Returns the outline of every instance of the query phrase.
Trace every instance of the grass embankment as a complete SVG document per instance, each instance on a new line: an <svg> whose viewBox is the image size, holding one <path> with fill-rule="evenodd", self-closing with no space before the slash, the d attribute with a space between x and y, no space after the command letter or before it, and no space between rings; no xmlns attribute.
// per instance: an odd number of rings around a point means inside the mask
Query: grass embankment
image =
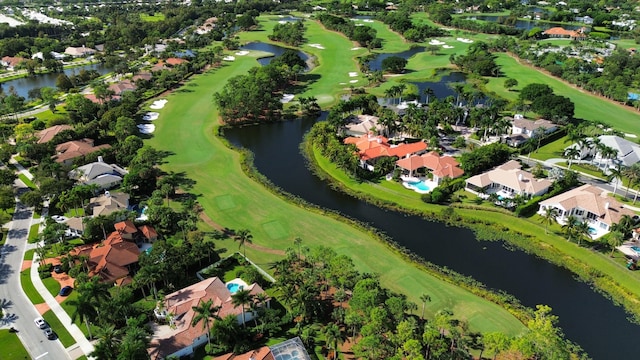
<svg viewBox="0 0 640 360"><path fill-rule="evenodd" d="M35 243L39 241L39 230L40 224L38 223L36 224L32 224L29 229L28 238L28 243Z"/></svg>
<svg viewBox="0 0 640 360"><path fill-rule="evenodd" d="M429 315L443 308L450 308L457 317L469 320L471 328L476 331L502 331L509 334L517 334L524 330L524 326L507 311L494 304L446 282L437 279L425 271L407 262L395 251L369 234L345 223L322 215L317 212L305 210L282 199L245 175L240 164L240 154L227 148L220 139L214 136L216 129L217 111L211 99L213 93L220 90L229 77L245 73L257 63L251 57L241 57L217 71L194 77L186 85L192 92L177 92L167 97L168 103L163 110L153 138L147 142L156 148L174 153L162 167L166 170L184 172L196 182L193 192L202 196L198 199L208 216L220 225L236 229L247 228L253 233L253 243L273 251L262 251L247 246L247 256L263 266L282 257L277 253L293 246L294 237L301 237L307 246L323 245L331 247L339 253L350 256L360 271L378 273L384 286L407 295L410 300L418 304L420 294L429 293L433 301L426 306ZM332 89L323 77L314 83L311 92L321 93ZM227 240L216 245L230 250L236 250L237 244ZM334 71L328 65L315 70L321 73ZM345 49L336 49L336 53L344 53ZM351 46L348 41L343 45Z"/></svg>
<svg viewBox="0 0 640 360"><path fill-rule="evenodd" d="M21 173L18 176L18 177L25 185L31 189L37 189L37 186L25 175Z"/></svg>
<svg viewBox="0 0 640 360"><path fill-rule="evenodd" d="M30 267L20 272L21 285L26 295L33 304L40 304L45 302L43 298L35 288L31 280L30 273Z"/></svg>
<svg viewBox="0 0 640 360"><path fill-rule="evenodd" d="M42 316L45 321L50 325L51 329L55 332L63 346L66 348L76 343L75 339L71 335L53 312L52 310L49 310L42 315Z"/></svg>
<svg viewBox="0 0 640 360"><path fill-rule="evenodd" d="M2 350L2 357L8 359L29 359L29 354L22 344L16 333L11 333L8 329L0 330L0 347Z"/></svg>

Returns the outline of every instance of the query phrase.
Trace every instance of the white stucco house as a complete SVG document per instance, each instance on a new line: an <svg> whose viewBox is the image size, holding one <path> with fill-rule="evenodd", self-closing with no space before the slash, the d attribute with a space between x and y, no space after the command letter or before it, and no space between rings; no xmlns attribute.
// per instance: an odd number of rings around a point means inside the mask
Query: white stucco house
<svg viewBox="0 0 640 360"><path fill-rule="evenodd" d="M514 198L516 195L528 198L546 193L552 185L552 181L545 179L537 179L530 173L521 169L521 164L515 160L511 160L493 169L481 174L470 177L466 181L465 190L485 198L488 194L495 193L504 198Z"/></svg>

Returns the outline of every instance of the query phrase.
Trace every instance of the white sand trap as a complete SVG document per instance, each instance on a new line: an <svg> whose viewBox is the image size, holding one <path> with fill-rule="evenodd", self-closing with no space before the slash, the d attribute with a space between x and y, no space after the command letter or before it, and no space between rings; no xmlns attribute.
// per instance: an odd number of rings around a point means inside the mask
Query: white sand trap
<svg viewBox="0 0 640 360"><path fill-rule="evenodd" d="M154 132L155 130L155 125L151 124L139 124L137 126L141 134L150 134Z"/></svg>
<svg viewBox="0 0 640 360"><path fill-rule="evenodd" d="M281 20L277 22L280 24L285 24L288 22L284 20Z"/></svg>
<svg viewBox="0 0 640 360"><path fill-rule="evenodd" d="M362 49L361 47L355 47L350 49L352 50L353 51L354 51Z"/></svg>
<svg viewBox="0 0 640 360"><path fill-rule="evenodd" d="M234 54L237 56L244 56L249 54L249 51L243 50L241 51L239 51Z"/></svg>
<svg viewBox="0 0 640 360"><path fill-rule="evenodd" d="M223 57L223 60L226 61L234 61L235 59L235 57L233 56L227 56Z"/></svg>
<svg viewBox="0 0 640 360"><path fill-rule="evenodd" d="M340 83L338 84L340 85L345 85L348 83L342 82Z"/></svg>
<svg viewBox="0 0 640 360"><path fill-rule="evenodd" d="M465 38L459 38L455 39L461 42L468 43L473 43L473 40L472 40Z"/></svg>
<svg viewBox="0 0 640 360"><path fill-rule="evenodd" d="M373 23L375 21L371 19L364 19L363 22L369 23Z"/></svg>
<svg viewBox="0 0 640 360"><path fill-rule="evenodd" d="M283 94L283 96L281 100L279 101L282 103L287 103L293 100L294 96L293 94Z"/></svg>
<svg viewBox="0 0 640 360"><path fill-rule="evenodd" d="M354 77L358 76L358 73L356 72L349 72L349 77Z"/></svg>
<svg viewBox="0 0 640 360"><path fill-rule="evenodd" d="M636 138L638 137L634 134L625 133L625 137Z"/></svg>
<svg viewBox="0 0 640 360"><path fill-rule="evenodd" d="M429 44L432 45L439 45L437 46L441 45L445 44L445 43L436 39L433 39L429 41Z"/></svg>
<svg viewBox="0 0 640 360"><path fill-rule="evenodd" d="M148 121L153 121L158 119L159 115L159 113L155 112L147 112L142 118L143 120Z"/></svg>
<svg viewBox="0 0 640 360"><path fill-rule="evenodd" d="M442 47L446 49L448 49L455 48L453 46L449 45L443 45Z"/></svg>
<svg viewBox="0 0 640 360"><path fill-rule="evenodd" d="M357 80L350 80L349 83L356 83L359 81Z"/></svg>
<svg viewBox="0 0 640 360"><path fill-rule="evenodd" d="M164 99L160 100L158 100L154 101L152 105L149 106L150 108L155 110L160 109L161 109L165 106L168 101Z"/></svg>
<svg viewBox="0 0 640 360"><path fill-rule="evenodd" d="M317 44L313 43L315 44L308 44L308 46L313 47L319 49L325 49L321 44Z"/></svg>

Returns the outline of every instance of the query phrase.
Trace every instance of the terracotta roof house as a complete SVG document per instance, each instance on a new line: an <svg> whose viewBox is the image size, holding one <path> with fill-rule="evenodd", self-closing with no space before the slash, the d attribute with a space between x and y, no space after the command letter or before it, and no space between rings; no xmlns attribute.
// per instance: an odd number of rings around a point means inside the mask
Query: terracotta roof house
<svg viewBox="0 0 640 360"><path fill-rule="evenodd" d="M379 117L371 115L353 115L348 118L349 122L345 126L346 130L346 134L353 136L360 136L372 133L377 133L383 128L378 123Z"/></svg>
<svg viewBox="0 0 640 360"><path fill-rule="evenodd" d="M188 61L184 59L172 57L171 58L167 58L165 61L167 65L174 66L179 65L184 63L188 63Z"/></svg>
<svg viewBox="0 0 640 360"><path fill-rule="evenodd" d="M7 68L7 70L11 71L15 70L13 69L22 62L26 60L25 58L20 57L16 57L4 56L0 61L1 65Z"/></svg>
<svg viewBox="0 0 640 360"><path fill-rule="evenodd" d="M579 187L540 202L539 214L544 214L547 208L554 208L557 213L556 221L562 224L566 223L567 218L572 215L582 222L587 222L590 226L590 231L592 238L596 238L609 232L612 225L619 222L623 215L635 216L634 212L623 207L621 203L619 202L606 191L593 185L586 184Z"/></svg>
<svg viewBox="0 0 640 360"><path fill-rule="evenodd" d="M143 225L137 228L138 230L147 241L152 243L153 242L158 239L158 234L156 230L151 226L147 225Z"/></svg>
<svg viewBox="0 0 640 360"><path fill-rule="evenodd" d="M531 173L521 170L521 164L514 160L511 160L491 170L481 174L473 176L466 180L466 190L475 194L485 196L488 194L495 193L504 198L512 198L517 195L528 198L546 193L553 183L546 179L535 179Z"/></svg>
<svg viewBox="0 0 640 360"><path fill-rule="evenodd" d="M371 134L367 134L360 137L349 137L344 140L344 144L352 144L356 145L360 159L361 166L371 171L373 171L376 159L387 156L395 156L401 158L417 153L424 152L427 148L427 144L422 141L407 144L406 142L398 145L389 145L386 137L380 136L375 136Z"/></svg>
<svg viewBox="0 0 640 360"><path fill-rule="evenodd" d="M236 355L232 353L230 353L215 357L214 360L286 360L290 359L305 360L311 360L309 355L300 338L296 337L274 345L266 346L241 354Z"/></svg>
<svg viewBox="0 0 640 360"><path fill-rule="evenodd" d="M89 185L96 185L100 189L108 189L118 185L122 182L123 178L128 172L115 164L108 164L102 161L102 157L99 157L98 161L81 166L69 172L68 177L77 181L82 184Z"/></svg>
<svg viewBox="0 0 640 360"><path fill-rule="evenodd" d="M129 194L117 192L111 193L107 190L105 193L100 195L97 197L91 198L88 206L93 217L103 215L108 215L116 211L129 210Z"/></svg>
<svg viewBox="0 0 640 360"><path fill-rule="evenodd" d="M149 72L142 72L133 76L131 80L135 83L135 82L142 81L150 81L152 78L152 74Z"/></svg>
<svg viewBox="0 0 640 360"><path fill-rule="evenodd" d="M96 50L83 46L81 47L67 47L64 52L64 53L73 57L82 57L95 54Z"/></svg>
<svg viewBox="0 0 640 360"><path fill-rule="evenodd" d="M512 125L511 136L506 136L506 141L509 146L515 147L519 146L530 138L537 136L537 131L543 131L537 129L543 129L545 135L553 132L557 129L557 125L553 124L551 121L543 119L531 120L524 118L522 115L516 114L513 118L509 117L505 117L505 119L510 120Z"/></svg>
<svg viewBox="0 0 640 360"><path fill-rule="evenodd" d="M242 323L242 307L232 305L232 294L230 290L232 283L242 287L254 295L265 292L258 284L247 285L241 279L235 279L226 284L216 276L204 280L165 296L163 307L154 309L154 314L158 320L170 322L169 324L157 326L151 340L151 346L148 351L152 359L162 359L170 356L178 358L192 354L195 348L204 345L207 341L206 329L201 326L190 326L195 313L192 308L204 301L212 300L214 306L221 306L217 315L221 318L231 315L237 317L238 323ZM245 310L245 321L250 321L255 316L252 312ZM270 304L268 300L265 305L269 308Z"/></svg>
<svg viewBox="0 0 640 360"><path fill-rule="evenodd" d="M409 171L411 177L414 171L421 168L428 168L433 176L433 181L439 184L442 179L446 177L453 179L462 176L465 172L459 167L459 163L452 156L440 156L437 152L433 151L426 154L418 155L413 155L396 161L396 165L401 168Z"/></svg>
<svg viewBox="0 0 640 360"><path fill-rule="evenodd" d="M572 30L566 30L561 27L554 27L544 31L543 34L548 36L552 38L561 38L580 39L584 39L587 37L585 33L587 28L582 28L576 31Z"/></svg>
<svg viewBox="0 0 640 360"><path fill-rule="evenodd" d="M107 144L96 146L94 146L94 140L86 138L84 139L71 141L60 144L56 146L56 155L53 156L56 162L65 164L66 165L71 165L74 159L91 153L97 151L110 148L111 146Z"/></svg>
<svg viewBox="0 0 640 360"><path fill-rule="evenodd" d="M123 80L123 81L116 83L111 84L108 88L109 90L113 91L114 95L120 96L125 92L130 91L134 91L137 89L137 85L136 85L131 81L127 80Z"/></svg>
<svg viewBox="0 0 640 360"><path fill-rule="evenodd" d="M56 125L51 127L44 129L37 133L37 137L38 137L37 143L40 144L48 142L52 140L56 135L65 130L69 130L73 129L71 126L67 125Z"/></svg>

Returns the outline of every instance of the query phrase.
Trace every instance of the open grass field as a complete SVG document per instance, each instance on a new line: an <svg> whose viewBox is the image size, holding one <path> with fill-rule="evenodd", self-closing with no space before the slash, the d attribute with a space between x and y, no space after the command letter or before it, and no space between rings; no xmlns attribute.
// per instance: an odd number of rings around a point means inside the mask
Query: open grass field
<svg viewBox="0 0 640 360"><path fill-rule="evenodd" d="M150 14L140 14L140 17L142 21L149 22L155 22L164 21L165 17L165 15L159 12L152 15Z"/></svg>
<svg viewBox="0 0 640 360"><path fill-rule="evenodd" d="M7 329L2 329L0 332L0 346L2 353L2 357L8 359L29 359L29 354L22 344L16 333L12 333Z"/></svg>
<svg viewBox="0 0 640 360"><path fill-rule="evenodd" d="M464 290L432 277L426 272L406 262L396 253L364 232L346 224L290 204L246 177L239 166L239 154L230 150L215 136L217 112L211 98L212 94L222 88L227 78L244 73L255 64L254 58L242 57L218 70L192 78L184 88L192 91L176 92L169 96L161 118L156 124L155 136L147 143L156 148L173 152L163 169L179 172L184 171L196 182L193 192L200 195L199 200L208 216L220 225L234 229L248 228L253 235L253 242L257 245L276 250L283 250L293 246L294 237L301 237L307 246L325 245L351 257L360 271L380 273L382 283L393 290L406 294L412 302L419 303L419 296L424 293L430 294L432 301L426 308L429 314L446 307L452 310L456 317L468 319L473 330L480 331L501 331L515 335L524 329L523 325L505 310ZM246 247L247 256L266 269L269 262L276 260L280 256ZM313 84L309 93L320 94L324 93L331 94L334 87L322 78ZM335 48L333 53L342 53L352 45L347 39L335 40L335 47L342 43L343 48ZM310 24L310 37L317 36L312 42L320 43L320 38L330 36L321 34L319 29ZM238 244L228 241L216 243L216 247L235 251ZM315 70L322 74L335 72L327 63ZM326 40L324 46L333 46Z"/></svg>
<svg viewBox="0 0 640 360"><path fill-rule="evenodd" d="M21 284L22 288L26 295L33 304L40 304L45 302L44 300L35 288L31 280L30 273L31 269L26 269L20 272L20 276Z"/></svg>

